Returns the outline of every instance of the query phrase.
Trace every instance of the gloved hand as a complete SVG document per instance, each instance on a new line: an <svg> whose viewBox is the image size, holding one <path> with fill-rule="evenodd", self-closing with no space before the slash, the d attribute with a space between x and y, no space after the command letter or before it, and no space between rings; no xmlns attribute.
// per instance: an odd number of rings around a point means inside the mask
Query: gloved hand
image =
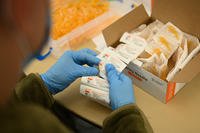
<svg viewBox="0 0 200 133"><path fill-rule="evenodd" d="M61 91L71 84L71 83L79 77L86 76L94 76L98 74L98 69L94 67L94 65L98 65L100 61L101 60L96 57L96 53L93 51L89 49L82 49L84 50L76 51L66 51L58 60L46 73L42 74L41 73L41 77L51 93L55 94ZM86 64L89 66L82 66Z"/></svg>
<svg viewBox="0 0 200 133"><path fill-rule="evenodd" d="M110 86L109 87L109 96L111 104L112 109L114 110L120 108L122 106L136 102L135 101L133 89L132 83L131 79L127 77L127 76L122 73L119 73L116 69L112 64L107 64L106 66L107 78Z"/></svg>

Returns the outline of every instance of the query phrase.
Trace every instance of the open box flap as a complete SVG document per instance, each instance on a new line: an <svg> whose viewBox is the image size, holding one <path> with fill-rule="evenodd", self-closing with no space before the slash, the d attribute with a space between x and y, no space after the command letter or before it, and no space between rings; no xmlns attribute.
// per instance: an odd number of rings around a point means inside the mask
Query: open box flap
<svg viewBox="0 0 200 133"><path fill-rule="evenodd" d="M200 6L200 0L159 0L154 0L153 4L152 13L152 17L160 20L165 23L169 21L173 23L183 31L190 34L197 36L199 39L200 37L200 26L199 21L200 23L200 17L199 12L200 14L200 9L199 4Z"/></svg>
<svg viewBox="0 0 200 133"><path fill-rule="evenodd" d="M116 41L117 43L119 39L123 34L123 33L131 30L146 22L149 18L149 16L147 14L143 5L140 5L140 6L136 8L132 11L127 14L109 26L105 29L104 29L102 33L103 33L105 40L108 46L110 46L116 44Z"/></svg>
<svg viewBox="0 0 200 133"><path fill-rule="evenodd" d="M172 82L185 83L186 83L193 79L200 71L200 52L184 67L180 72L178 72L172 80Z"/></svg>

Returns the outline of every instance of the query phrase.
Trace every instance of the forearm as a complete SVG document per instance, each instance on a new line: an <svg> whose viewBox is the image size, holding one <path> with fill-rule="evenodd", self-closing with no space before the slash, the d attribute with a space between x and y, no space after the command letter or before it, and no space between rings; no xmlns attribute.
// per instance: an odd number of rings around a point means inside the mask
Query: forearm
<svg viewBox="0 0 200 133"><path fill-rule="evenodd" d="M30 74L24 78L17 84L12 97L12 101L15 102L22 102L38 104L47 108L51 108L54 102L54 100L52 96L49 92L47 88L44 84L42 80L39 75L40 74Z"/></svg>
<svg viewBox="0 0 200 133"><path fill-rule="evenodd" d="M109 133L113 132L118 133L124 132L122 133L152 133L153 131L150 125L142 111L134 104L130 104L122 107L114 111L104 120L103 127L103 132L105 133Z"/></svg>

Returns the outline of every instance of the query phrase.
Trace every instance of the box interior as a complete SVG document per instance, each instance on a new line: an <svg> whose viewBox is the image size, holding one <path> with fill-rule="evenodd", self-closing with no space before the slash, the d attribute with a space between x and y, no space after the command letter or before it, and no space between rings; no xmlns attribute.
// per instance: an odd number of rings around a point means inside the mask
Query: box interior
<svg viewBox="0 0 200 133"><path fill-rule="evenodd" d="M149 19L149 17L146 12L143 6L140 6L136 8L135 9L124 16L116 21L112 24L102 31L106 42L108 46L112 46L115 47L119 43L118 41L120 37L121 37L123 33L131 30L137 28L140 24L145 23L147 23Z"/></svg>
<svg viewBox="0 0 200 133"><path fill-rule="evenodd" d="M167 4L168 0L164 0L160 1L159 0L155 0L153 10L152 17L149 17L146 12L143 6L144 5L142 5L138 7L134 10L130 12L103 30L103 34L106 42L108 46L112 46L115 47L119 44L119 40L122 35L124 32L128 32L136 28L140 25L145 23L146 24L150 23L156 19L160 20L160 21L165 23L169 21L176 25L178 27L184 32L197 36L199 39L200 31L200 25L196 22L199 22L200 18L198 14L200 10L197 6L200 1L196 0L192 0L188 3L193 3L186 7L186 0L183 0L183 4L180 0L171 1L171 4ZM200 53L198 53L184 68L175 75L174 79L171 80L171 82L186 83L193 79L199 72L200 62L199 63L200 57ZM191 12L192 10L194 15L188 14L189 13L193 13ZM181 8L177 8L181 5ZM143 54L147 57L148 55ZM171 65L169 69L171 69ZM192 72L190 71L193 70Z"/></svg>

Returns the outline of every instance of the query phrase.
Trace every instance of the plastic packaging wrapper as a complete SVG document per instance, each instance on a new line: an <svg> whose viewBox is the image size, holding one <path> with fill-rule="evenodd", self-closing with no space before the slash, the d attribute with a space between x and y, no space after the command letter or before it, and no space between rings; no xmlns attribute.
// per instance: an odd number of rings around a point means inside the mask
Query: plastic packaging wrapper
<svg viewBox="0 0 200 133"><path fill-rule="evenodd" d="M135 35L133 34L137 35L141 35L139 34L148 26L145 24L140 25L138 28L137 28L131 31L131 32L129 33Z"/></svg>
<svg viewBox="0 0 200 133"><path fill-rule="evenodd" d="M143 38L148 41L153 37L151 36L154 36L164 25L163 23L158 20L157 20L153 22L148 25L148 26L145 24L140 25L139 27L132 31L131 30L131 34L139 36Z"/></svg>
<svg viewBox="0 0 200 133"><path fill-rule="evenodd" d="M100 71L99 75L103 78L106 79L106 74L105 65L109 63L114 65L119 72L123 72L122 71L126 66L126 64L122 61L120 59L119 55L115 52L111 49L113 48L107 48L97 56L100 60L101 58L101 61L99 65L99 69Z"/></svg>
<svg viewBox="0 0 200 133"><path fill-rule="evenodd" d="M183 38L183 42L182 43L178 48L173 57L175 58L174 61L175 63L176 61L176 66L178 66L183 63L183 62L186 58L188 55L188 48L187 39L185 38Z"/></svg>
<svg viewBox="0 0 200 133"><path fill-rule="evenodd" d="M82 77L81 80L81 84L82 84L96 88L101 90L106 91L108 92L109 90L109 85L107 81L107 80L101 78L96 76L89 76L87 77Z"/></svg>
<svg viewBox="0 0 200 133"><path fill-rule="evenodd" d="M169 22L161 28L153 37L145 49L151 55L155 53L155 51L160 51L169 59L172 55L177 49L179 45L180 45L182 41L183 35L182 31L181 31L175 26L171 23Z"/></svg>
<svg viewBox="0 0 200 133"><path fill-rule="evenodd" d="M127 64L131 61L136 59L144 50L144 48L145 48L147 44L146 40L138 36L130 34L126 32L126 33L123 34L120 40L120 42L126 43L124 44L119 44L115 50L120 56L121 57L120 59Z"/></svg>
<svg viewBox="0 0 200 133"><path fill-rule="evenodd" d="M168 70L167 63L168 65L168 61L163 53L162 53L159 55L155 53L155 55L154 53L151 57L147 58L138 58L138 60L142 61L144 64L142 66L144 69L148 71L162 79L165 80L167 75Z"/></svg>
<svg viewBox="0 0 200 133"><path fill-rule="evenodd" d="M109 92L100 90L93 87L88 86L84 85L81 85L80 88L80 93L85 96L86 96L95 101L105 106L110 107L109 105L110 101L109 96Z"/></svg>
<svg viewBox="0 0 200 133"><path fill-rule="evenodd" d="M126 44L131 45L131 46L136 48L143 49L147 44L146 40L136 35L128 34L130 33L125 32L120 39L120 42L122 42Z"/></svg>

